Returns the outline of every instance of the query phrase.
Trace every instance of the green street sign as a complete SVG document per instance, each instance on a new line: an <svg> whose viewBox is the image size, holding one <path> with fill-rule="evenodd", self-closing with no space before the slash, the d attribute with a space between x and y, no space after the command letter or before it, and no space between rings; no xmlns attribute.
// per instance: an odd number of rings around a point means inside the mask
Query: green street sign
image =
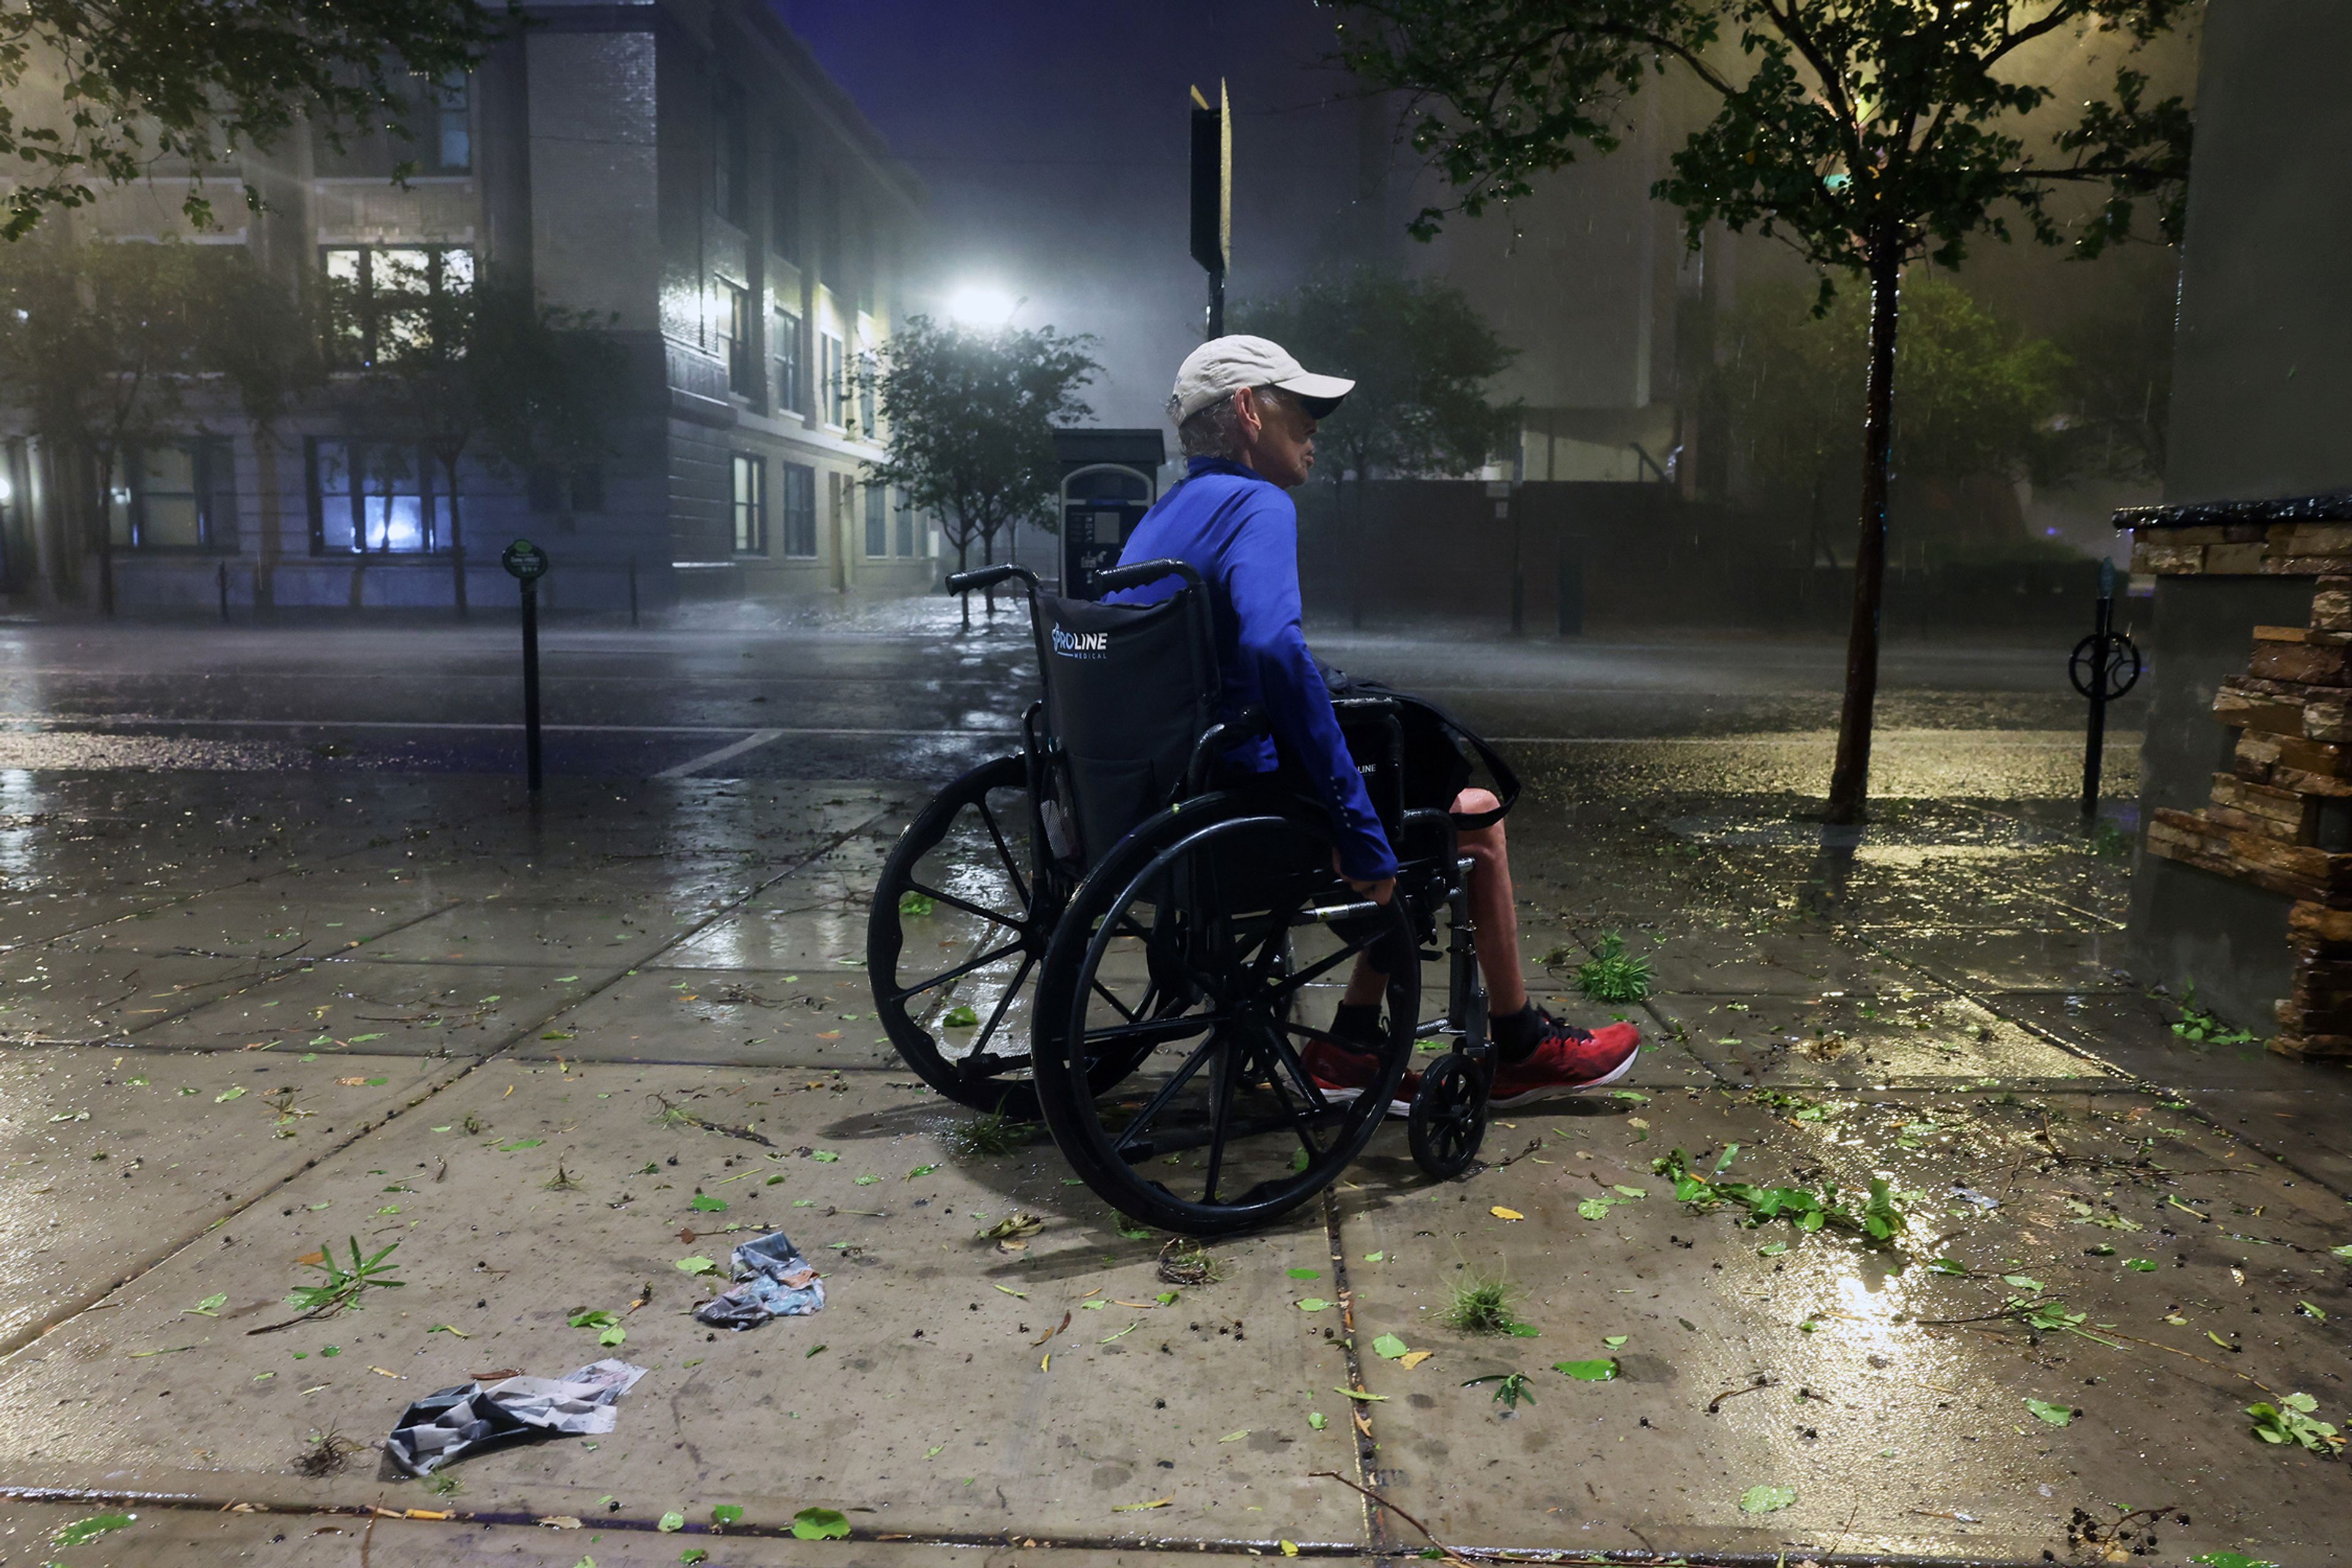
<svg viewBox="0 0 2352 1568"><path fill-rule="evenodd" d="M551 563L548 553L526 539L517 539L503 551L500 559L504 569L519 581L532 582L546 574Z"/></svg>

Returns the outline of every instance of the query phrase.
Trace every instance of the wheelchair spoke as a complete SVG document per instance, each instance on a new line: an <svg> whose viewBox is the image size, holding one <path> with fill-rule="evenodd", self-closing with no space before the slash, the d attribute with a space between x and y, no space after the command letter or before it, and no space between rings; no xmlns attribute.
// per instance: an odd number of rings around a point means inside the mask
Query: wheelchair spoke
<svg viewBox="0 0 2352 1568"><path fill-rule="evenodd" d="M952 895L915 881L910 877L908 885L909 890L973 915L995 924L1017 930L1024 926L1024 919L991 910Z"/></svg>
<svg viewBox="0 0 2352 1568"><path fill-rule="evenodd" d="M1149 989L1137 1009L1131 1010L1097 979L1089 978L1089 987L1130 1024L1137 1021L1141 1013L1148 1010L1151 1000L1151 994Z"/></svg>
<svg viewBox="0 0 2352 1568"><path fill-rule="evenodd" d="M1082 1042L1090 1048L1098 1042L1169 1041L1182 1038L1227 1021L1227 1016L1220 1014L1179 1015L1087 1030Z"/></svg>
<svg viewBox="0 0 2352 1568"><path fill-rule="evenodd" d="M1309 1164L1321 1158L1326 1151L1315 1142L1309 1131L1310 1126L1341 1113L1340 1109L1322 1100L1319 1091L1310 1090L1311 1100L1318 1108L1303 1114L1292 1105L1289 1096L1280 1083L1280 1072L1270 1072L1268 1078L1269 1088L1285 1110L1288 1124L1305 1149Z"/></svg>
<svg viewBox="0 0 2352 1568"><path fill-rule="evenodd" d="M1318 978L1344 962L1367 950L1378 940L1376 936L1347 946L1287 976L1281 982L1268 988L1264 994L1268 1001L1277 1001L1289 995L1308 983Z"/></svg>
<svg viewBox="0 0 2352 1568"><path fill-rule="evenodd" d="M1014 975L1003 993L974 1041L969 1058L977 1061L984 1053L988 1044L1013 998L1017 994L1036 962L1034 953L1024 953Z"/></svg>
<svg viewBox="0 0 2352 1568"><path fill-rule="evenodd" d="M1233 1043L1225 1042L1212 1075L1210 1114L1210 1135L1202 1201L1213 1205L1230 1130L1232 1103L1236 1085L1243 1075Z"/></svg>
<svg viewBox="0 0 2352 1568"><path fill-rule="evenodd" d="M1033 902L1027 885L999 826L984 798L974 803L988 829L1013 882L1014 890L1024 908Z"/></svg>
<svg viewBox="0 0 2352 1568"><path fill-rule="evenodd" d="M900 1003L922 992L938 986L1013 953L1023 952L1024 943L1015 942L977 956L952 969L926 980L900 989L892 994L892 1001Z"/></svg>
<svg viewBox="0 0 2352 1568"><path fill-rule="evenodd" d="M1281 1020L1268 1037L1278 1067L1290 1076L1294 1084L1317 1110L1329 1110L1329 1103L1293 1047L1284 1036L1288 1033L1301 1034L1335 1044L1339 1043L1327 1033Z"/></svg>
<svg viewBox="0 0 2352 1568"><path fill-rule="evenodd" d="M1139 1133L1150 1125L1192 1078L1212 1052L1221 1049L1223 1042L1213 1036L1192 1053L1168 1081L1121 1131L1112 1148L1112 1153L1123 1159L1132 1158L1128 1151Z"/></svg>

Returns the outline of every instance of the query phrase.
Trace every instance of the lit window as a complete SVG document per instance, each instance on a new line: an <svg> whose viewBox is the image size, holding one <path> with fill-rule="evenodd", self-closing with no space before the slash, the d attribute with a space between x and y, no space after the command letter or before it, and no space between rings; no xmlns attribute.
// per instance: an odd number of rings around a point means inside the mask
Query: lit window
<svg viewBox="0 0 2352 1568"><path fill-rule="evenodd" d="M814 559L817 554L815 468L807 465L786 462L781 464L783 552L789 558Z"/></svg>
<svg viewBox="0 0 2352 1568"><path fill-rule="evenodd" d="M767 552L767 521L763 460L756 455L736 454L732 459L732 490L733 551L739 555L766 555Z"/></svg>

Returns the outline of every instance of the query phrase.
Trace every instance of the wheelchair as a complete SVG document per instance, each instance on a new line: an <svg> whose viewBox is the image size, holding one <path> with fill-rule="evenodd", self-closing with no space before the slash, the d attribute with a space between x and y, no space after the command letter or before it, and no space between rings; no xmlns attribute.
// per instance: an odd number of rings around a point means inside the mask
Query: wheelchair
<svg viewBox="0 0 2352 1568"><path fill-rule="evenodd" d="M1410 1152L1430 1176L1449 1180L1471 1167L1484 1137L1495 1057L1454 824L1447 812L1403 807L1403 730L1392 700L1341 698L1334 704L1400 866L1391 902L1364 900L1338 877L1327 810L1259 775L1227 775L1226 750L1266 732L1262 712L1219 721L1220 681L1207 589L1189 564L1164 559L1101 573L1105 591L1181 578L1173 596L1144 607L1049 596L1025 567L1001 564L949 577L950 591L971 592L1018 579L1025 589L1045 696L1024 713L1021 750L982 764L941 790L911 821L886 859L870 908L867 960L877 1014L904 1062L938 1093L966 1106L1045 1125L1076 1174L1123 1215L1183 1236L1220 1236L1265 1223L1311 1200L1360 1156L1388 1112L1417 1050L1444 1047L1423 1069L1406 1118ZM1301 1053L1328 1032L1306 1018L1308 987L1342 984L1360 953L1386 975L1383 1034L1363 1050L1370 1082L1337 1092L1318 1085ZM1421 1019L1423 964L1448 963L1444 1013Z"/></svg>

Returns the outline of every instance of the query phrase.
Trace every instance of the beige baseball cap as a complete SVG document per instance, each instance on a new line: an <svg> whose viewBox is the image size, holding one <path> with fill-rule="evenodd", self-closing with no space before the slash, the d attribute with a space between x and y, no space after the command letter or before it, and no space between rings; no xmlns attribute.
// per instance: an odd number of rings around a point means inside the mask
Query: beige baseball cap
<svg viewBox="0 0 2352 1568"><path fill-rule="evenodd" d="M1172 419L1178 423L1240 389L1272 385L1297 395L1311 415L1319 419L1328 416L1356 384L1353 380L1308 373L1286 349L1267 340L1244 333L1211 339L1188 354L1179 370L1168 406Z"/></svg>

